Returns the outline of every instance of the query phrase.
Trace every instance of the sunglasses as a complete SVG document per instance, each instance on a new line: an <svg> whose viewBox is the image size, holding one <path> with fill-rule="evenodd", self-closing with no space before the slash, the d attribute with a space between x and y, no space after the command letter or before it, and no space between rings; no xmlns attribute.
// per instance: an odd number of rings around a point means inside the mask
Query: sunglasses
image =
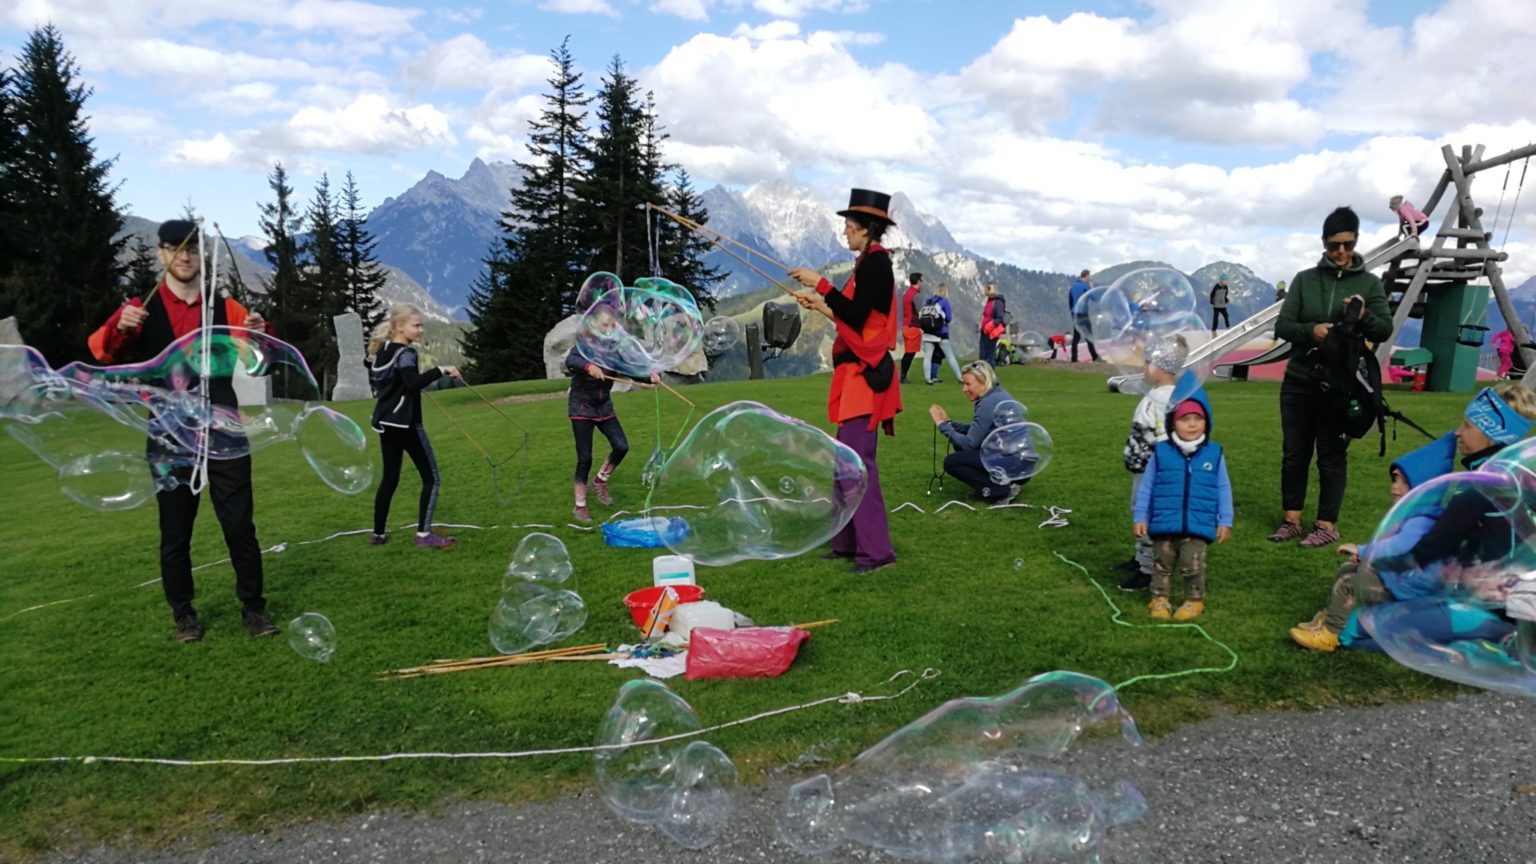
<svg viewBox="0 0 1536 864"><path fill-rule="evenodd" d="M1357 240L1351 240L1349 241L1324 241L1324 246L1327 251L1335 251L1341 249L1352 251L1356 248Z"/></svg>

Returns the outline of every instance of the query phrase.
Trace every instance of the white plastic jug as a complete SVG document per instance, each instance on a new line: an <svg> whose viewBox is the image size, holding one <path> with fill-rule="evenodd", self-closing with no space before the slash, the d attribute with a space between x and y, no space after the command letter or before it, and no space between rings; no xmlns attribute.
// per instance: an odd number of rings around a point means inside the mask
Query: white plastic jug
<svg viewBox="0 0 1536 864"><path fill-rule="evenodd" d="M693 561L684 557L671 554L656 556L653 561L653 586L696 585Z"/></svg>

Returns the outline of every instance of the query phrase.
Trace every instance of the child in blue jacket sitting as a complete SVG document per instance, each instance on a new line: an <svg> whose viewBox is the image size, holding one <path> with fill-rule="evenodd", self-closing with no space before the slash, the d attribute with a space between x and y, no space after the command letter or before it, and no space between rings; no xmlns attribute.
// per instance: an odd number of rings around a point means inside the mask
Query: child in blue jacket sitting
<svg viewBox="0 0 1536 864"><path fill-rule="evenodd" d="M1133 516L1135 536L1152 538L1155 556L1149 610L1152 619L1186 621L1199 617L1204 612L1206 551L1209 543L1224 543L1230 538L1234 515L1231 488L1221 446L1209 438L1211 411L1203 389L1179 403L1168 414L1169 437L1155 444L1136 497ZM1184 602L1174 612L1169 599L1172 572L1176 566L1184 581Z"/></svg>

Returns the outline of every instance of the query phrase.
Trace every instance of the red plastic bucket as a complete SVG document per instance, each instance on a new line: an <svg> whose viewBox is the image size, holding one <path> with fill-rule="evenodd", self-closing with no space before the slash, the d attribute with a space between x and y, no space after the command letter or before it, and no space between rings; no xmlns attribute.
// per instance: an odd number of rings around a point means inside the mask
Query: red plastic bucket
<svg viewBox="0 0 1536 864"><path fill-rule="evenodd" d="M660 598L662 593L670 587L677 594L679 603L686 603L698 601L704 596L705 591L703 587L695 585L674 585L672 586L656 586L645 588L632 592L625 596L624 603L628 608L636 626L644 628L650 610Z"/></svg>

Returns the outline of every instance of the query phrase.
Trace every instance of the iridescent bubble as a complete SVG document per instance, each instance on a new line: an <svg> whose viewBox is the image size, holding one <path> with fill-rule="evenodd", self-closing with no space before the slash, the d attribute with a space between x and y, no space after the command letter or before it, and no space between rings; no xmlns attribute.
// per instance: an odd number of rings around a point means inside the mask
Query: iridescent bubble
<svg viewBox="0 0 1536 864"><path fill-rule="evenodd" d="M496 650L503 654L521 653L536 646L560 640L577 632L586 622L587 610L581 597L572 591L552 588L532 582L513 580L507 585L490 617L488 628L489 637Z"/></svg>
<svg viewBox="0 0 1536 864"><path fill-rule="evenodd" d="M1026 422L1027 418L1027 408L1020 401L1009 399L998 403L993 412L992 423L994 427L998 427Z"/></svg>
<svg viewBox="0 0 1536 864"><path fill-rule="evenodd" d="M652 373L672 370L700 349L702 321L696 304L686 290L664 279L646 280L647 287L624 287L612 289L595 300L582 315L575 338L577 351L589 361L605 369L633 378L646 378Z"/></svg>
<svg viewBox="0 0 1536 864"><path fill-rule="evenodd" d="M1145 393L1153 387L1173 385L1169 401L1174 403L1190 396L1209 376L1212 358L1189 361L1211 338L1205 323L1192 311L1166 314L1149 314L1138 318L1115 335L1096 344L1102 358L1115 365L1121 376L1131 376L1130 384L1121 384L1120 392Z"/></svg>
<svg viewBox="0 0 1536 864"><path fill-rule="evenodd" d="M1015 342L1015 346L1019 349L1026 359L1033 359L1049 355L1050 349L1046 337L1037 331L1030 330L1022 332Z"/></svg>
<svg viewBox="0 0 1536 864"><path fill-rule="evenodd" d="M666 453L657 446L641 470L641 483L648 488L653 486L667 458Z"/></svg>
<svg viewBox="0 0 1536 864"><path fill-rule="evenodd" d="M778 486L780 491L785 494L793 494L795 491L795 481L791 478L786 476L780 478Z"/></svg>
<svg viewBox="0 0 1536 864"><path fill-rule="evenodd" d="M155 488L143 455L108 451L84 455L60 467L59 472L60 490L68 497L80 504L101 511L117 511L138 507L153 496Z"/></svg>
<svg viewBox="0 0 1536 864"><path fill-rule="evenodd" d="M1084 337L1096 342L1111 337L1131 322L1131 312L1122 291L1110 295L1109 286L1096 286L1083 294L1073 308L1074 326Z"/></svg>
<svg viewBox="0 0 1536 864"><path fill-rule="evenodd" d="M1013 568L1017 571L1022 571L1026 566L1024 558L1015 558L1013 561Z"/></svg>
<svg viewBox="0 0 1536 864"><path fill-rule="evenodd" d="M575 312L582 313L587 311L596 300L611 291L623 287L622 280L614 274L604 271L599 271L591 274L584 281L578 292L575 304Z"/></svg>
<svg viewBox="0 0 1536 864"><path fill-rule="evenodd" d="M299 415L295 422L295 436L306 460L319 477L332 488L345 494L357 494L369 488L373 480L373 465L367 453L367 440L359 426L348 417L324 405L310 403Z"/></svg>
<svg viewBox="0 0 1536 864"><path fill-rule="evenodd" d="M621 687L598 732L597 745L606 749L596 751L595 764L600 793L611 810L628 821L653 825L686 848L701 849L712 843L734 814L738 774L730 759L712 744L698 739L660 740L698 730L702 726L690 705L657 680L632 680Z"/></svg>
<svg viewBox="0 0 1536 864"><path fill-rule="evenodd" d="M521 540L513 553L505 574L504 587L508 584L505 579L513 579L550 585L557 585L566 582L572 574L573 568L567 549L561 540L549 534L536 532L527 535Z"/></svg>
<svg viewBox="0 0 1536 864"><path fill-rule="evenodd" d="M702 335L702 344L706 353L712 355L721 354L731 349L740 339L741 329L737 322L732 318L724 316L717 316L705 322Z"/></svg>
<svg viewBox="0 0 1536 864"><path fill-rule="evenodd" d="M1109 829L1141 819L1146 803L1136 788L1122 781L1099 791L1062 772L1062 757L1082 732L1101 728L1118 733L1118 742L1103 739L1096 746L1111 759L1141 743L1135 724L1106 682L1076 673L1056 672L1038 676L1001 697L960 699L945 703L863 753L838 778L816 777L792 787L778 826L778 838L803 855L825 852L845 842L859 843L906 860L950 863L976 859L1008 861L1097 860Z"/></svg>
<svg viewBox="0 0 1536 864"><path fill-rule="evenodd" d="M288 625L287 636L290 647L303 658L320 662L328 662L336 650L337 635L334 627L327 617L322 614L314 612L306 612L294 618Z"/></svg>
<svg viewBox="0 0 1536 864"><path fill-rule="evenodd" d="M1041 425L1031 422L1024 422L994 428L983 441L981 448L981 459L983 467L994 481L1000 484L1022 482L1038 474L1048 466L1054 454L1054 444L1048 432Z"/></svg>
<svg viewBox="0 0 1536 864"><path fill-rule="evenodd" d="M815 427L755 402L734 402L710 412L697 424L663 467L652 494L653 509L688 521L690 531L681 539L668 538L671 551L705 565L721 566L743 560L788 558L824 544L850 520L867 487L864 466L856 453ZM798 492L783 492L785 480Z"/></svg>

